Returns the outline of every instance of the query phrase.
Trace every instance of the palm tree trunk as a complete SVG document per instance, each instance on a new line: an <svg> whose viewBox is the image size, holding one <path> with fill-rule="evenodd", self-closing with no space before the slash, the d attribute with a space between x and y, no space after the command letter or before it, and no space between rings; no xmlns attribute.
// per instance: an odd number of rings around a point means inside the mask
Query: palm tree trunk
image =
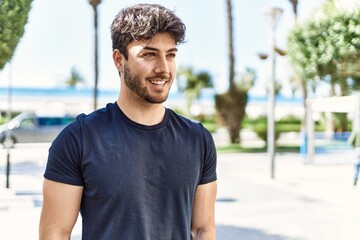
<svg viewBox="0 0 360 240"><path fill-rule="evenodd" d="M93 105L95 111L97 108L98 89L98 18L97 5L91 5L93 6L94 16L94 87L93 98L94 96L93 102L94 100Z"/></svg>
<svg viewBox="0 0 360 240"><path fill-rule="evenodd" d="M297 23L297 12L298 0L289 0L292 5L294 16L295 26Z"/></svg>
<svg viewBox="0 0 360 240"><path fill-rule="evenodd" d="M94 23L94 89L93 98L94 96L93 102L94 100L93 105L95 111L97 108L98 87L98 13L97 8L98 6L101 2L101 0L88 0L89 4L91 5L93 9Z"/></svg>
<svg viewBox="0 0 360 240"><path fill-rule="evenodd" d="M227 8L228 28L228 34L229 40L228 38L229 56L229 90L232 91L235 87L234 79L235 73L235 59L234 55L233 38L233 23L232 8L232 4L231 0L227 0Z"/></svg>

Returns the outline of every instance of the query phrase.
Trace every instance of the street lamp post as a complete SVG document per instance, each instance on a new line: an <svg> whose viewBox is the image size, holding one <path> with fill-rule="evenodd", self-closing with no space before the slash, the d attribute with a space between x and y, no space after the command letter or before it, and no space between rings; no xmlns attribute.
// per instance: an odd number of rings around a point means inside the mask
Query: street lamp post
<svg viewBox="0 0 360 240"><path fill-rule="evenodd" d="M5 139L5 145L7 154L6 155L6 188L10 188L10 163L11 165L10 158L10 150L12 146L11 141L11 128L8 128L6 132ZM9 75L8 94L8 106L6 114L7 122L8 125L10 120L11 120L11 116L12 92L12 64L10 61L9 66Z"/></svg>
<svg viewBox="0 0 360 240"><path fill-rule="evenodd" d="M269 20L271 33L270 41L270 45L271 51L270 49L269 57L271 64L271 76L270 81L268 87L268 113L267 122L268 120L267 127L268 125L267 132L267 149L269 157L270 163L270 169L271 179L275 178L275 122L274 118L275 96L275 78L276 72L275 74L276 58L276 39L275 32L277 23L281 15L283 10L279 8L271 8L263 12Z"/></svg>

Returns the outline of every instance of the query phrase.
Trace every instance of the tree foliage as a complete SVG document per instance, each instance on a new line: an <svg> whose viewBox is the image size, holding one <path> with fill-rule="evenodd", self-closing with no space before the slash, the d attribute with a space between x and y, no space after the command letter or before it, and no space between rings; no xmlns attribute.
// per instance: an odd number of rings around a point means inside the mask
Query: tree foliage
<svg viewBox="0 0 360 240"><path fill-rule="evenodd" d="M256 74L255 69L247 68L245 73L235 77L234 83L234 87L229 89L228 91L222 94L217 94L215 97L215 104L220 122L227 127L229 134L231 143L240 143L241 139L239 134L241 127L241 123L244 118L247 102L248 96L248 92L253 86L255 82L256 78Z"/></svg>
<svg viewBox="0 0 360 240"><path fill-rule="evenodd" d="M86 81L79 71L74 65L71 69L69 77L68 76L65 80L65 85L69 87L75 87L81 84L83 84L84 85Z"/></svg>
<svg viewBox="0 0 360 240"><path fill-rule="evenodd" d="M242 90L238 88L233 88L222 94L217 94L215 97L215 103L217 111L218 117L221 123L227 127L231 143L240 143L240 135L239 135L241 123L245 115L245 109L247 102L247 92Z"/></svg>
<svg viewBox="0 0 360 240"><path fill-rule="evenodd" d="M347 95L350 91L355 90L360 88L360 9L352 12L338 12L335 14L329 15L318 20L313 20L294 28L290 33L288 37L288 53L295 72L302 78L313 82L317 80L328 81L331 85L333 90L332 94L335 94L335 85L339 90L338 95Z"/></svg>
<svg viewBox="0 0 360 240"><path fill-rule="evenodd" d="M2 70L7 62L10 61L13 56L16 47L24 33L24 29L26 24L28 20L28 16L31 6L32 0L0 0L0 70Z"/></svg>
<svg viewBox="0 0 360 240"><path fill-rule="evenodd" d="M194 100L199 98L201 94L201 90L205 88L211 88L213 87L213 83L212 76L206 71L196 71L191 67L180 67L178 71L177 72L178 83L178 87L181 92L183 92L187 99L187 106L188 114L190 114L190 108Z"/></svg>

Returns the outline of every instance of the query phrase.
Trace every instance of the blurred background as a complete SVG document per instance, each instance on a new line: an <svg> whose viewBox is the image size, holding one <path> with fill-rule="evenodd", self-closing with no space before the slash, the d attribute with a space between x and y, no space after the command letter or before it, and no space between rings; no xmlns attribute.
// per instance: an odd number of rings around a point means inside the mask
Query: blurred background
<svg viewBox="0 0 360 240"><path fill-rule="evenodd" d="M356 158L354 154L360 126L360 2L356 0L239 0L189 1L159 0L145 2L161 4L175 11L187 26L186 42L178 47L176 79L165 105L186 116L201 122L213 135L219 155L219 182L218 211L219 239L356 239L359 232L352 223L359 222L360 210L352 201L360 200L358 191L354 191L354 175L356 171ZM48 147L57 134L80 113L88 113L116 100L120 87L118 74L112 62L110 27L112 20L121 8L145 1L129 0L1 0L0 5L0 139L2 145L0 160L0 181L0 225L18 221L22 210L31 214L23 221L24 233L34 233L34 226L28 222L36 223L41 205L41 185ZM308 222L323 214L300 216L292 225L283 218L277 219L279 211L271 211L278 203L268 205L269 219L250 211L248 216L257 216L258 221L248 222L232 217L226 208L239 209L240 216L250 205L240 200L242 193L255 194L251 190L265 193L247 199L255 204L261 197L268 198L280 186L285 187L279 196L286 198L295 191L301 191L301 205L290 205L292 210L305 208L304 202L330 202L334 205L321 204L313 209L327 211L336 205L337 220L328 224L326 229ZM0 239L22 239L15 228L7 227L8 231L0 232ZM335 198L340 192L318 196L324 188L331 191L331 186L340 191L347 200ZM293 231L280 229L271 221L271 217L288 224ZM334 230L342 222L346 223L339 231ZM315 180L319 183L318 188L313 185ZM275 233L266 235L262 230ZM253 227L262 231L249 231ZM317 224L326 218L319 218Z"/></svg>

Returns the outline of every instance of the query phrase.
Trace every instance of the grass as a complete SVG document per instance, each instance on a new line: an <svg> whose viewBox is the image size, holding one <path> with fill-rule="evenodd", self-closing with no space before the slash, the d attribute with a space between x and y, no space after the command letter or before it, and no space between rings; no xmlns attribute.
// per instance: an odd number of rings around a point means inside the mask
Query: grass
<svg viewBox="0 0 360 240"><path fill-rule="evenodd" d="M216 131L217 127L216 123L210 122L202 122L203 126L208 129L209 132L214 133Z"/></svg>
<svg viewBox="0 0 360 240"><path fill-rule="evenodd" d="M267 152L267 148L265 147L244 147L239 144L228 144L230 145L221 146L217 147L217 152L220 153L262 153ZM300 147L298 146L290 146L286 145L288 146L276 146L275 152L287 153L299 153L300 149Z"/></svg>

